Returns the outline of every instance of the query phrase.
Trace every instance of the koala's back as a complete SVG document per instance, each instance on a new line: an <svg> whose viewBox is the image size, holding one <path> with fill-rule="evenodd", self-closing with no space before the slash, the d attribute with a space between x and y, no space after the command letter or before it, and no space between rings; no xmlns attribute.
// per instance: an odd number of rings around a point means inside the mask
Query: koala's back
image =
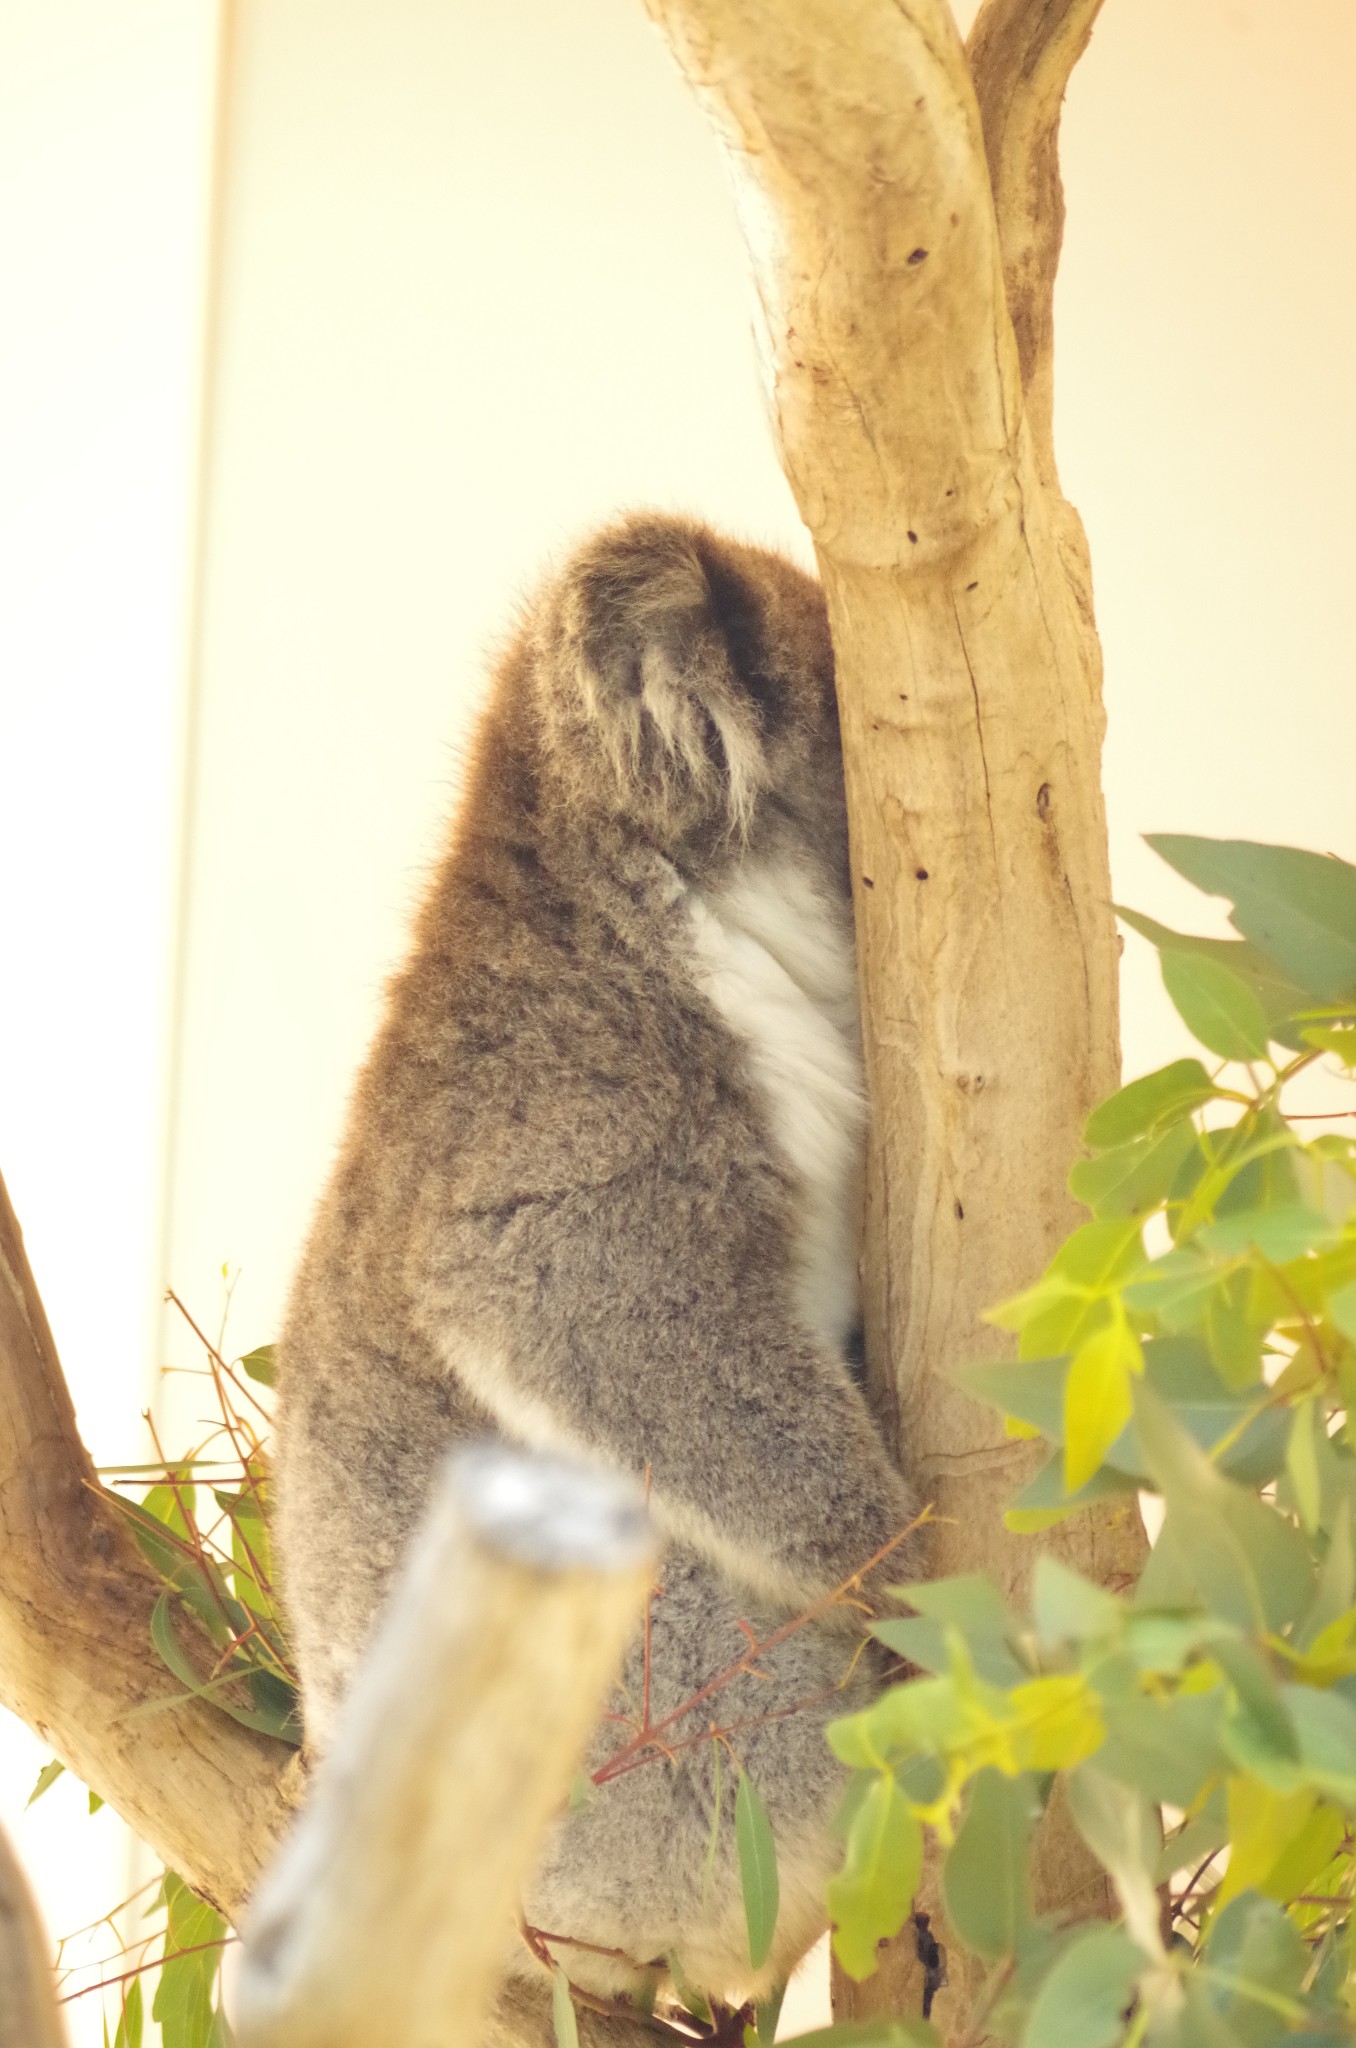
<svg viewBox="0 0 1356 2048"><path fill-rule="evenodd" d="M448 1443L490 1429L526 1444L571 1449L649 1476L656 1513L671 1539L653 1612L649 1674L632 1654L617 1710L632 1715L647 1681L655 1717L680 1705L745 1647L741 1619L762 1635L846 1578L902 1527L910 1506L843 1360L855 1312L855 1210L862 1127L841 780L827 630L817 586L784 561L658 517L612 528L579 553L539 600L495 680L460 818L354 1098L342 1151L297 1277L282 1342L279 1537L312 1742L324 1743L351 1667ZM743 1677L635 1769L606 1776L626 1729L605 1721L589 1763L607 1782L554 1832L527 1903L530 1921L645 1964L678 1951L690 1980L723 1997L751 1984L727 1821L712 1831L718 1779L712 1715L766 1799L778 1840L784 1904L766 1982L782 1975L817 1931L832 1853L825 1826L841 1780L821 1737L855 1648L839 1629L812 1626L790 1636L762 1678ZM566 1962L574 1981L605 1991L636 1983L636 1969L578 1949Z"/></svg>

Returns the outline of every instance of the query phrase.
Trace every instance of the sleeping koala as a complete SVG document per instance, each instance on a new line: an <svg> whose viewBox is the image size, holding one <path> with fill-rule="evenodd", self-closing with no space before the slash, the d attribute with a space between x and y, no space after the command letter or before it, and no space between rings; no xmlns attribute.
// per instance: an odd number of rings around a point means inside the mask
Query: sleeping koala
<svg viewBox="0 0 1356 2048"><path fill-rule="evenodd" d="M748 1649L742 1622L761 1640L854 1574L910 1522L911 1502L852 1377L864 1116L842 777L828 624L818 584L785 560L673 517L634 516L593 537L540 594L496 675L457 822L352 1101L346 1134L294 1286L280 1351L279 1540L312 1747L325 1747L347 1679L448 1445L486 1432L646 1475L666 1548L646 1659L639 1640L588 1759L598 1790L557 1824L523 1907L577 1985L603 1995L664 1992L670 1958L691 1986L734 2003L781 1981L824 1926L824 1885L838 1858L829 1828L844 1779L821 1732L881 1677L842 1608L799 1630L612 1777L604 1766L635 1735L644 1695L659 1722ZM770 1959L751 1972L732 1837L735 1760L761 1792L777 1840L782 1906Z"/></svg>

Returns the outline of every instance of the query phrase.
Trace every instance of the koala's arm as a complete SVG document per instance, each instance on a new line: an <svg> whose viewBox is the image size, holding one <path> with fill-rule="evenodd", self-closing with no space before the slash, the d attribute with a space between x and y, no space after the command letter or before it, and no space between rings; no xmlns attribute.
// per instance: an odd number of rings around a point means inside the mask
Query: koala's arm
<svg viewBox="0 0 1356 2048"><path fill-rule="evenodd" d="M767 1189L727 1164L723 1186L701 1185L653 1159L607 1184L497 1212L492 1231L468 1216L445 1217L423 1241L439 1245L429 1270L457 1271L456 1300L434 1280L424 1295L426 1325L454 1371L509 1434L534 1444L600 1456L648 1477L660 1522L761 1593L805 1605L850 1577L910 1522L914 1507L847 1369L796 1323L775 1231L767 1229ZM909 1576L905 1558L895 1554L885 1580ZM477 1300L463 1292L473 1272Z"/></svg>

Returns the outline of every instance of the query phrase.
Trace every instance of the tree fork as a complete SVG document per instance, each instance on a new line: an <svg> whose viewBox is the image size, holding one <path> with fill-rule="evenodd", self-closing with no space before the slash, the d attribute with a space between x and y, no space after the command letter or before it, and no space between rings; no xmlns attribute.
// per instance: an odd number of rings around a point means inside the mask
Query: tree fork
<svg viewBox="0 0 1356 2048"><path fill-rule="evenodd" d="M46 1740L60 1759L111 1805L189 1883L233 1919L289 1815L284 1776L295 1753L287 1744L246 1729L206 1701L189 1700L152 1648L149 1622L163 1587L137 1552L120 1509L101 1486L78 1432L74 1410L8 1195L0 1179L0 1700Z"/></svg>
<svg viewBox="0 0 1356 2048"><path fill-rule="evenodd" d="M937 1576L983 1568L1020 1596L1034 1547L1004 1531L1000 1510L1034 1455L953 1388L949 1368L1001 1348L981 1312L1035 1276L1075 1219L1064 1181L1087 1110L1118 1081L1117 958L1100 784L1101 668L1081 526L1058 492L1051 437L1051 299L1063 217L1055 142L1064 84L1091 31L1098 0L988 0L965 55L945 0L646 0L724 144L753 268L761 349L781 458L817 552L834 638L843 733L871 1126L863 1271L870 1386L904 1463L938 1514L929 1569ZM1083 1914L1112 1910L1107 1888L1065 1817L1052 1812L1037 1847L1037 1903ZM1136 1574L1144 1552L1137 1518L1093 1513L1061 1526L1046 1545L1093 1578L1118 1583ZM923 2009L925 1968L908 1929L865 1986L836 1982L839 2016ZM951 1944L949 1983L932 2010L943 2031L969 2039L979 1976ZM933 1869L917 1902L946 1946L946 1924Z"/></svg>

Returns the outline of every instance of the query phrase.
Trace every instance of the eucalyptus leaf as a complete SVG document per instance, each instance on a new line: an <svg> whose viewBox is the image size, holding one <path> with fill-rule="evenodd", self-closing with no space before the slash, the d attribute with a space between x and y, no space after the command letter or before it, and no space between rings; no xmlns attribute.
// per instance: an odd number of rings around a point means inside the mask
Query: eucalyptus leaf
<svg viewBox="0 0 1356 2048"><path fill-rule="evenodd" d="M1103 1704L1107 1736L1096 1757L1098 1770L1157 1804L1168 1803L1185 1809L1193 1805L1206 1785L1229 1765L1219 1739L1226 1709L1223 1691L1218 1687L1207 1693L1159 1696L1147 1695Z"/></svg>
<svg viewBox="0 0 1356 2048"><path fill-rule="evenodd" d="M1148 1964L1145 1955L1125 1933L1113 1927L1099 1926L1075 1937L1062 1951L1034 2000L1022 2037L1023 2048L1113 2048L1120 2038L1139 1977Z"/></svg>
<svg viewBox="0 0 1356 2048"><path fill-rule="evenodd" d="M238 1362L245 1373L251 1380L271 1388L276 1384L276 1366L275 1347L272 1343L257 1347L241 1357Z"/></svg>
<svg viewBox="0 0 1356 2048"><path fill-rule="evenodd" d="M876 1969L878 1943L898 1932L910 1912L922 1869L923 1833L893 1773L883 1772L870 1784L854 1815L842 1869L829 1883L827 1894L829 1912L834 1922L833 1953L847 1974L860 1982Z"/></svg>
<svg viewBox="0 0 1356 2048"><path fill-rule="evenodd" d="M221 1950L227 1934L226 1923L213 1907L195 1895L175 1874L166 1872L165 1887L168 1912L163 1965L152 2005L152 2017L160 2023L162 2048L208 2048L213 2039Z"/></svg>
<svg viewBox="0 0 1356 2048"><path fill-rule="evenodd" d="M1176 1122L1215 1097L1219 1091L1198 1059L1181 1059L1127 1084L1092 1111L1084 1126L1084 1142L1098 1150L1113 1147Z"/></svg>
<svg viewBox="0 0 1356 2048"><path fill-rule="evenodd" d="M985 1769L974 1778L962 1826L946 1859L942 1883L948 1919L967 1947L990 1963L1012 1952L1032 1913L1028 1864L1031 1835L1040 1807L1027 1776L1009 1777L994 1769Z"/></svg>
<svg viewBox="0 0 1356 2048"><path fill-rule="evenodd" d="M1208 1049L1224 1059L1244 1062L1265 1058L1268 1044L1267 1018L1254 991L1217 958L1170 949L1159 956L1165 988L1192 1035Z"/></svg>
<svg viewBox="0 0 1356 2048"><path fill-rule="evenodd" d="M33 1788L26 1802L26 1806L30 1806L45 1793L50 1787L65 1771L65 1766L59 1759L51 1759L40 1770Z"/></svg>
<svg viewBox="0 0 1356 2048"><path fill-rule="evenodd" d="M1248 987L1259 1002L1274 1038L1298 1051L1302 1047L1297 1033L1285 1029L1310 1000L1300 986L1289 978L1257 947L1243 939L1220 940L1179 933L1138 912L1116 905L1116 916L1163 952L1179 952L1220 963Z"/></svg>
<svg viewBox="0 0 1356 2048"><path fill-rule="evenodd" d="M1356 868L1341 860L1301 849L1237 840L1214 840L1185 835L1147 835L1147 843L1200 890L1232 900L1232 923L1289 977L1322 1003L1356 992Z"/></svg>
<svg viewBox="0 0 1356 2048"><path fill-rule="evenodd" d="M1068 1191L1100 1218L1144 1216L1166 1201L1187 1156L1197 1144L1197 1135L1191 1121L1185 1117L1151 1136L1141 1136L1089 1158L1079 1159L1069 1172Z"/></svg>
<svg viewBox="0 0 1356 2048"><path fill-rule="evenodd" d="M579 2048L579 2031L569 1980L563 1968L557 1963L552 1968L552 2016L554 2040L557 2048Z"/></svg>
<svg viewBox="0 0 1356 2048"><path fill-rule="evenodd" d="M771 1949L779 1911L779 1885L775 1842L765 1806L746 1770L740 1774L735 1806L735 1830L751 1967L760 1970Z"/></svg>

